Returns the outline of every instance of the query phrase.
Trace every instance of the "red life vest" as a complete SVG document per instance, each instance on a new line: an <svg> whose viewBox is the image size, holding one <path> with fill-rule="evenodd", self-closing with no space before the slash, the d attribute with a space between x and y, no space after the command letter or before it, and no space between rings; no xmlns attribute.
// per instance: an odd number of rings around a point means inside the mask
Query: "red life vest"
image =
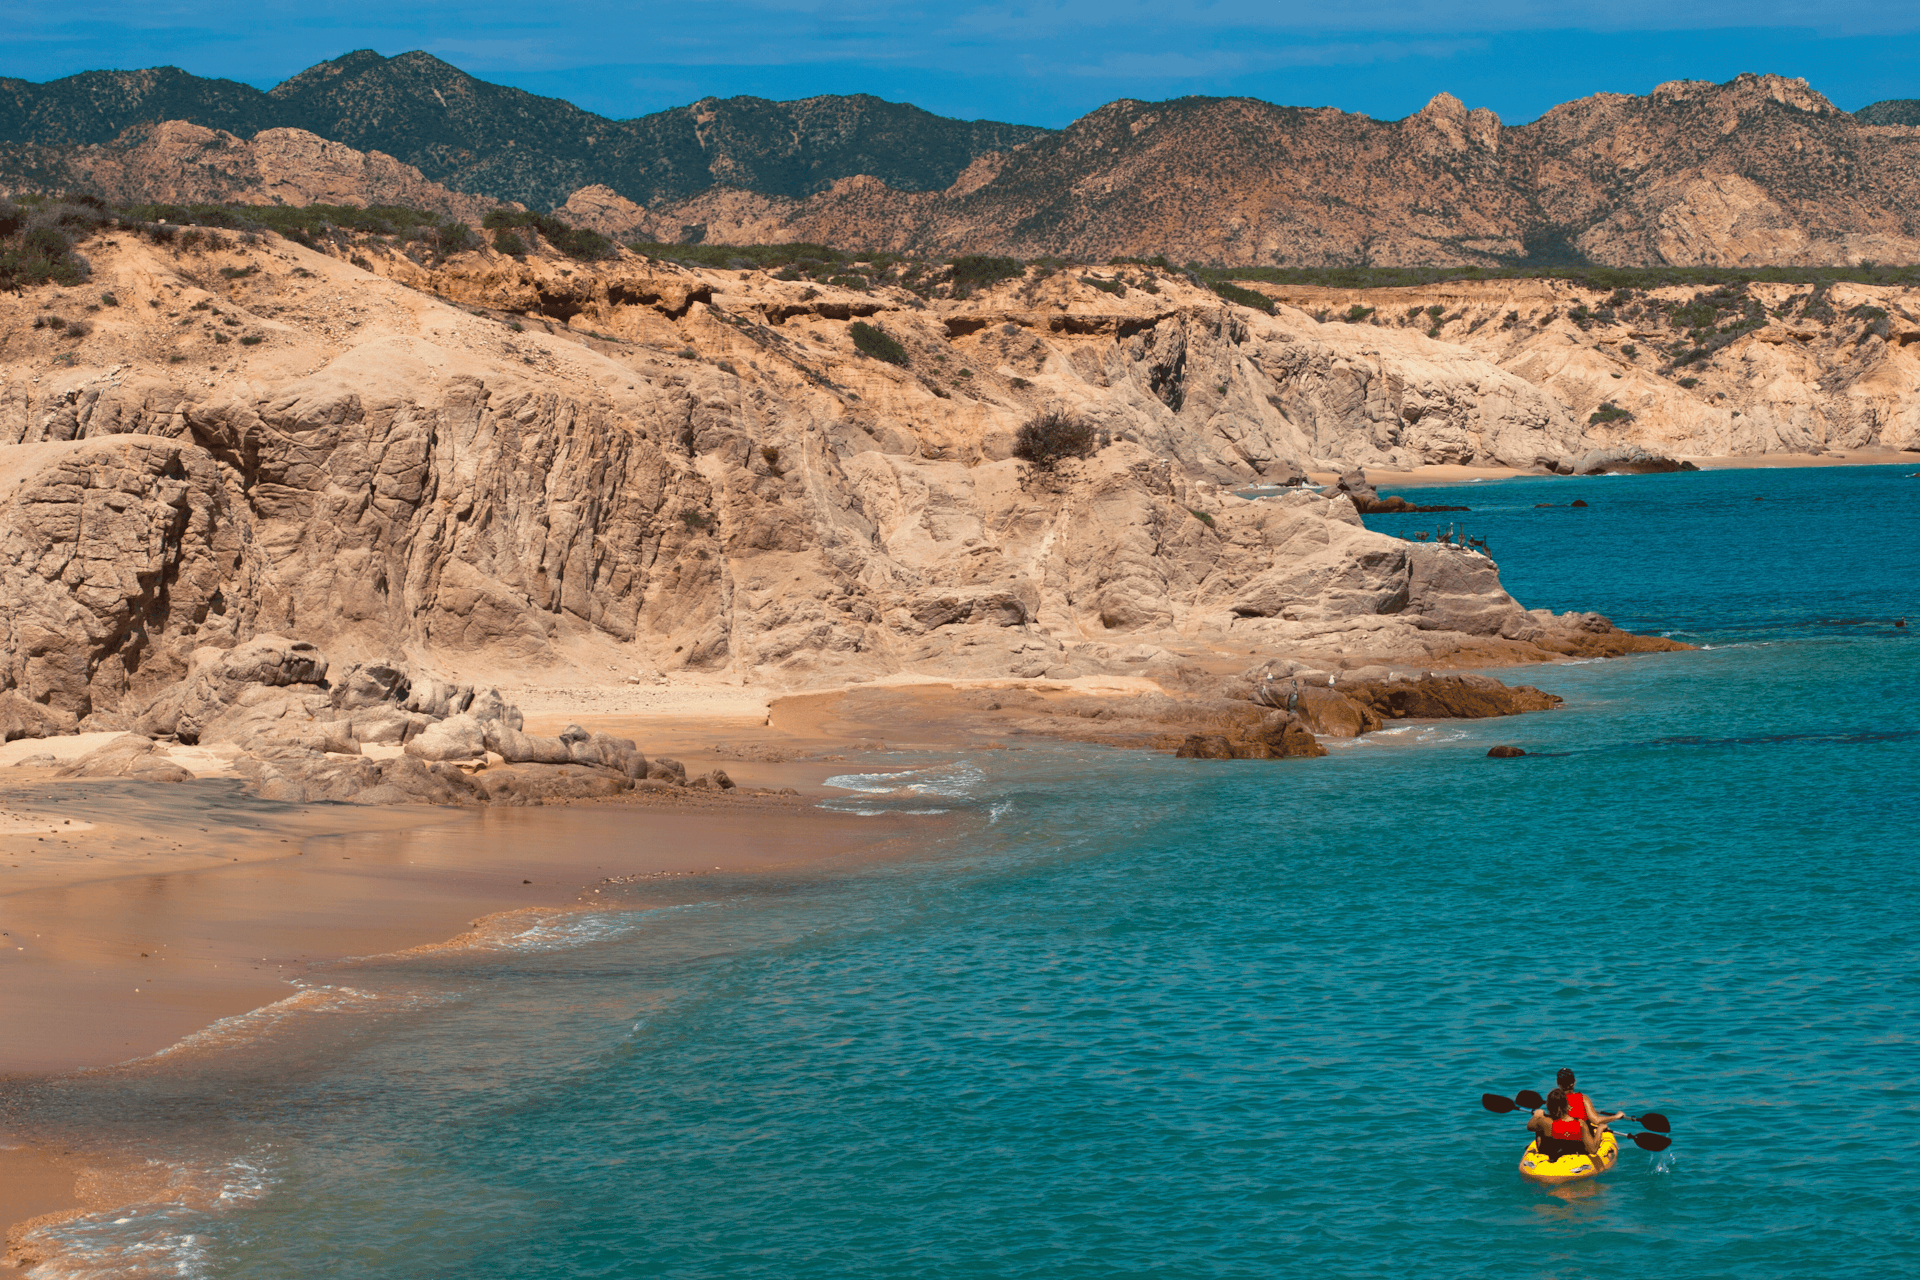
<svg viewBox="0 0 1920 1280"><path fill-rule="evenodd" d="M1580 1119L1576 1118L1563 1119L1554 1119L1550 1120L1551 1132L1550 1136L1556 1139L1583 1140L1584 1134Z"/></svg>
<svg viewBox="0 0 1920 1280"><path fill-rule="evenodd" d="M1591 1120L1595 1119L1584 1094L1570 1091L1566 1094L1570 1116L1577 1120L1582 1119Z"/></svg>

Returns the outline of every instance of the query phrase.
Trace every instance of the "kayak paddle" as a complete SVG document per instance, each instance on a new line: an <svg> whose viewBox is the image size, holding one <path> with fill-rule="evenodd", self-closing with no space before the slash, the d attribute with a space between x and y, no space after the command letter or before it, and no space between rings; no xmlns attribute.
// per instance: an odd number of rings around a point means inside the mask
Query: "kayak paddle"
<svg viewBox="0 0 1920 1280"><path fill-rule="evenodd" d="M1496 1114L1503 1114L1518 1110L1533 1110L1542 1106L1545 1100L1532 1091L1521 1091L1514 1099L1492 1094L1483 1094L1481 1100L1484 1108ZM1649 1112L1639 1116L1627 1115L1622 1118L1641 1124L1647 1129L1660 1133L1671 1133L1671 1123L1666 1115L1655 1112Z"/></svg>
<svg viewBox="0 0 1920 1280"><path fill-rule="evenodd" d="M1629 1133L1615 1129L1611 1131L1619 1137L1630 1140L1643 1149L1651 1151L1664 1150L1671 1145L1669 1120L1663 1114L1651 1112L1639 1117L1626 1117L1659 1132L1647 1133ZM1485 1109L1496 1114L1535 1109L1541 1100L1530 1091L1524 1091L1514 1100L1501 1095L1483 1094L1481 1101ZM1528 1098L1536 1100L1529 1106Z"/></svg>

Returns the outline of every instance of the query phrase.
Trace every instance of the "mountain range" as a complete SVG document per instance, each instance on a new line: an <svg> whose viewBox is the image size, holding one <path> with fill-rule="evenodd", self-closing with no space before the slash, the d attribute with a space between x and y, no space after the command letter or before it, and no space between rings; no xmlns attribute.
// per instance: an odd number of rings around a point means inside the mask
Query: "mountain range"
<svg viewBox="0 0 1920 1280"><path fill-rule="evenodd" d="M389 58L364 50L318 65L267 91L171 69L91 72L44 84L0 80L0 179L12 187L60 185L128 193L128 182L191 169L193 198L287 199L261 182L247 143L285 155L293 129L366 156L382 152L419 173L381 190L436 184L455 194L559 209L614 236L725 243L801 240L922 254L1152 256L1238 265L1797 265L1920 260L1920 100L1890 100L1847 114L1798 79L1746 74L1724 84L1675 80L1643 96L1600 94L1567 103L1515 128L1444 93L1403 121L1233 97L1113 102L1058 131L990 121L962 122L863 95L799 100L712 99L622 122L478 79L420 51ZM233 135L225 140L154 132L166 120ZM222 154L225 179L196 163L194 148ZM147 147L139 166L116 161Z"/></svg>
<svg viewBox="0 0 1920 1280"><path fill-rule="evenodd" d="M644 204L684 199L721 184L789 198L807 196L846 176L868 173L905 192L945 188L977 157L1048 133L1033 126L952 120L866 95L820 97L784 103L749 97L713 99L625 121L609 120L566 102L479 80L422 51L388 57L362 50L316 65L266 92L235 81L199 78L176 68L88 72L43 84L0 79L0 142L63 146L109 144L133 126L177 119L248 138L265 129L298 128L363 151L384 151L450 188L544 208L560 204L578 187L600 183Z"/></svg>

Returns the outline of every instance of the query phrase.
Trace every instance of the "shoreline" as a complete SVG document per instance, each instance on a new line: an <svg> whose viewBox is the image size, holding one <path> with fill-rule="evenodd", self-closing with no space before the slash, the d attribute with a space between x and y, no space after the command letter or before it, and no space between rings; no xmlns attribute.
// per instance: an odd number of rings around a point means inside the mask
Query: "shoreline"
<svg viewBox="0 0 1920 1280"><path fill-rule="evenodd" d="M1911 465L1920 470L1920 453L1903 451L1855 450L1839 454L1765 454L1718 456L1672 455L1679 461L1691 462L1702 471L1887 466ZM1387 485L1437 487L1523 478L1547 480L1593 479L1597 476L1566 476L1536 469L1458 464L1428 464L1408 469L1364 468L1369 481L1377 490ZM1307 478L1317 485L1332 485L1340 479L1340 473L1329 471L1310 471Z"/></svg>
<svg viewBox="0 0 1920 1280"><path fill-rule="evenodd" d="M594 882L627 877L757 874L889 855L901 837L941 818L842 814L817 807L821 795L620 799L528 808L285 806L249 800L234 781L97 784L8 775L0 770L0 803L26 820L0 826L0 854L8 864L0 911L8 981L0 984L0 1019L13 1033L0 1051L0 1231L10 1260L23 1231L113 1206L111 1157L77 1149L19 1114L18 1091L31 1082L151 1058L233 1019L298 996L304 975L361 959L487 946L498 932L596 906ZM49 828L85 834L47 837Z"/></svg>

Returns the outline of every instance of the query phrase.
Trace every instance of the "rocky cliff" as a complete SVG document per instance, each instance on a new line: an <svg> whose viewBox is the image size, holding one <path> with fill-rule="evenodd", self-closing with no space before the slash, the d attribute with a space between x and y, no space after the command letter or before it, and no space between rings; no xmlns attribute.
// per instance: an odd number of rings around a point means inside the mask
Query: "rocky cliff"
<svg viewBox="0 0 1920 1280"><path fill-rule="evenodd" d="M1304 316L1358 317L1349 324L1360 333L1425 335L1463 361L1484 360L1552 398L1594 450L1639 447L1670 455L1700 457L1863 450L1920 451L1920 290L1839 282L1815 285L1756 283L1729 286L1599 290L1560 280L1458 282L1406 289L1337 289L1273 285L1254 280L1245 284ZM1410 400L1402 410L1417 426L1426 409ZM1423 455L1439 461L1442 452L1429 446Z"/></svg>
<svg viewBox="0 0 1920 1280"><path fill-rule="evenodd" d="M983 676L1176 671L1187 654L1231 648L1348 669L1372 663L1524 660L1635 647L1601 620L1530 613L1506 594L1485 554L1368 532L1348 499L1305 490L1251 502L1232 487L1344 461L1465 457L1562 467L1590 444L1563 402L1477 353L1423 336L1237 308L1169 273L1134 270L1124 298L1111 277L1033 271L966 299L929 304L901 290L849 292L753 273L691 271L628 256L597 266L469 252L433 270L371 244L366 269L270 236L151 240L123 229L87 241L91 281L0 297L0 563L9 605L0 681L32 702L109 727L145 713L192 671L196 653L274 634L321 646L338 665L389 658L425 678L478 684L562 664L612 682L659 670L716 669L790 686L907 671ZM1093 452L1043 473L1012 457L1018 427L1050 405L1093 426ZM852 322L863 317L899 343L899 365L860 354Z"/></svg>

